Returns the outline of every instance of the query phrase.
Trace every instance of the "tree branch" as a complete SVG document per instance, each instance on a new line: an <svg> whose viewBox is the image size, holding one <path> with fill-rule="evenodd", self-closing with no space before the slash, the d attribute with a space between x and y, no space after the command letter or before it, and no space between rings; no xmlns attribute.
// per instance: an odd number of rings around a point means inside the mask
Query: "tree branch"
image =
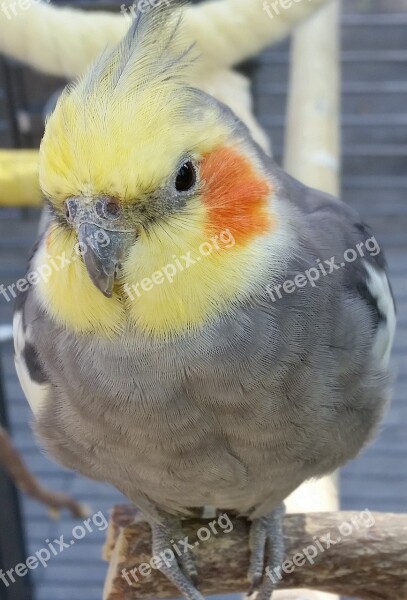
<svg viewBox="0 0 407 600"><path fill-rule="evenodd" d="M57 517L61 509L66 509L70 511L74 517L83 517L87 516L88 512L87 508L66 494L51 491L43 487L34 477L27 468L15 447L14 447L8 434L4 428L0 426L0 465L7 471L17 487L28 495L41 503L46 505L50 510L51 516Z"/></svg>
<svg viewBox="0 0 407 600"><path fill-rule="evenodd" d="M407 596L407 515L401 514L371 513L367 510L359 512L315 513L287 515L284 522L286 550L286 560L281 571L273 574L281 589L302 587L369 600L405 600ZM113 510L104 551L105 557L110 563L105 585L104 600L140 600L150 598L176 598L180 594L157 569L151 568L151 530L136 510L128 506L117 506ZM182 525L190 543L200 542L194 549L199 576L199 588L203 595L247 592L249 587L246 577L249 559L248 538L249 523L244 518L231 518L233 528L229 533L225 517L222 527L217 517L213 527L218 533L211 532L210 520L186 520ZM206 535L202 527L210 532L209 540L202 540ZM124 569L128 580L122 575Z"/></svg>

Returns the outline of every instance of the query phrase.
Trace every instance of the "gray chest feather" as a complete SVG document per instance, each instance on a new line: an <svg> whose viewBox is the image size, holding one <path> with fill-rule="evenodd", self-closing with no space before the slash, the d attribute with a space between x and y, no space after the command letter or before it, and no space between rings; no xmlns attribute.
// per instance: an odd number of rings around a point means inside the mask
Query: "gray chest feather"
<svg viewBox="0 0 407 600"><path fill-rule="evenodd" d="M64 464L94 478L110 482L141 506L149 502L174 512L208 504L249 513L254 508L262 513L281 500L304 480L332 470L356 453L369 435L382 410L385 382L369 365L369 334L359 324L358 306L348 317L351 327L346 333L331 324L310 326L309 315L296 311L295 303L279 322L278 315L261 309L241 311L239 319L217 325L197 338L170 343L149 344L128 334L115 344L84 338L79 340L56 329L42 345L41 352L53 388L46 407L39 416L38 431L52 453ZM326 315L332 314L332 305Z"/></svg>

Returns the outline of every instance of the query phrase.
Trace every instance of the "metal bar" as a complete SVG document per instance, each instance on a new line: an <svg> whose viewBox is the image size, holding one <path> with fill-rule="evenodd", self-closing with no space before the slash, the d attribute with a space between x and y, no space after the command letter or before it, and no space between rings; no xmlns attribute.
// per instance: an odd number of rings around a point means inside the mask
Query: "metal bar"
<svg viewBox="0 0 407 600"><path fill-rule="evenodd" d="M0 58L0 61L3 73L5 93L5 99L6 103L10 129L12 137L13 146L17 148L21 148L21 142L16 110L17 104L17 100L15 96L12 77L12 70L4 58Z"/></svg>
<svg viewBox="0 0 407 600"><path fill-rule="evenodd" d="M25 562L27 555L22 525L18 494L13 482L0 466L0 568L5 575L4 579L0 580L0 600L33 600L32 590L29 571L24 577L20 577L11 572L11 578L7 575L6 571L12 569L17 565ZM8 422L3 381L1 359L0 361L0 425L8 429Z"/></svg>

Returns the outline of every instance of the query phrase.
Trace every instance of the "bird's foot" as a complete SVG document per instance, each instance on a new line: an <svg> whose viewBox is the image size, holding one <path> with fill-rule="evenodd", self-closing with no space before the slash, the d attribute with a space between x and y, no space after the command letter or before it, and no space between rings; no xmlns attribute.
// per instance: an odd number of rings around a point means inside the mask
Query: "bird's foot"
<svg viewBox="0 0 407 600"><path fill-rule="evenodd" d="M276 586L277 575L276 570L280 566L284 560L283 518L285 513L284 504L281 504L268 515L254 520L250 529L250 536L249 541L251 554L248 578L251 584L249 595L256 593L256 600L269 600Z"/></svg>
<svg viewBox="0 0 407 600"><path fill-rule="evenodd" d="M189 549L185 547L182 552L173 552L174 545L185 537L182 532L181 521L175 517L165 516L160 522L151 524L153 544L152 545L153 555L157 557L165 557L165 559L160 561L159 569L179 590L187 600L205 600L196 587L198 574L195 566L193 557Z"/></svg>

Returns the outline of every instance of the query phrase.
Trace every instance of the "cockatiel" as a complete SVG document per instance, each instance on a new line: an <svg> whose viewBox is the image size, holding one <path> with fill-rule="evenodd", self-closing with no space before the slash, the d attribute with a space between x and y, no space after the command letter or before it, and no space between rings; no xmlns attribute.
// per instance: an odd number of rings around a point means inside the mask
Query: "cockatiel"
<svg viewBox="0 0 407 600"><path fill-rule="evenodd" d="M48 122L41 147L40 184L49 206L49 221L29 264L27 289L17 300L14 325L17 373L36 417L36 430L49 452L61 463L95 479L112 483L145 512L153 531L153 554L158 555L181 535L181 517L208 505L248 517L252 521L249 581L261 600L268 598L275 587L268 573L283 561L282 502L303 481L329 473L354 456L372 436L389 398L388 360L395 328L395 309L380 247L355 213L338 200L298 183L279 169L251 138L248 130L227 107L194 86L199 60L184 44L181 10L163 4L136 19L124 41L115 50L106 52L76 85L66 89ZM189 600L199 600L193 558L188 554L160 567Z"/></svg>

